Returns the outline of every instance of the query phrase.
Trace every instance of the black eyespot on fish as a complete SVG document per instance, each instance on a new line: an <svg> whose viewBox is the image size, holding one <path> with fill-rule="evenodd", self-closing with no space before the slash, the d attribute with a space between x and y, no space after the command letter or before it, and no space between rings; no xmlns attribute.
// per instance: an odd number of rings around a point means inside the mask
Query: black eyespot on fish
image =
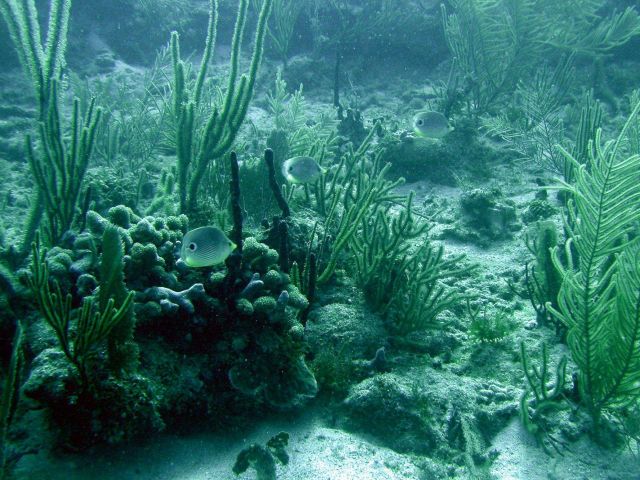
<svg viewBox="0 0 640 480"><path fill-rule="evenodd" d="M194 251L197 249L197 245L193 242L188 245L188 249L193 252Z"/></svg>

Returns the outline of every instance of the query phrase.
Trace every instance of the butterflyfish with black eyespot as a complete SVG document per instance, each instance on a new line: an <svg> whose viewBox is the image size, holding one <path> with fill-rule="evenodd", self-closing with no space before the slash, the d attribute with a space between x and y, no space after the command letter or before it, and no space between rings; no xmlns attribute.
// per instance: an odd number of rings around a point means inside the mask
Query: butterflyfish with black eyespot
<svg viewBox="0 0 640 480"><path fill-rule="evenodd" d="M180 256L183 261L190 267L204 267L216 265L224 262L228 256L232 253L236 246L219 228L212 226L205 226L191 230L184 235L182 242Z"/></svg>
<svg viewBox="0 0 640 480"><path fill-rule="evenodd" d="M447 118L441 113L433 111L423 111L416 114L413 119L413 129L416 135L428 138L442 138L452 130L448 123Z"/></svg>
<svg viewBox="0 0 640 480"><path fill-rule="evenodd" d="M285 161L282 165L282 173L286 180L291 183L296 183L300 184L312 182L318 178L327 171L320 166L314 158L307 156L296 156Z"/></svg>

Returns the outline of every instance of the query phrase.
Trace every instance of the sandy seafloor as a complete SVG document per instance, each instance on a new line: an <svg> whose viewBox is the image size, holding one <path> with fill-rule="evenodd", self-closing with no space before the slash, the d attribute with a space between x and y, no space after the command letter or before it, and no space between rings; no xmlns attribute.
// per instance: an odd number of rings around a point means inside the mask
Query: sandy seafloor
<svg viewBox="0 0 640 480"><path fill-rule="evenodd" d="M237 476L230 471L237 453L252 442L263 443L282 429L290 434L289 446L290 462L286 467L278 466L277 480L426 480L432 478L421 471L419 458L397 453L363 437L323 426L323 421L311 410L300 417L279 418L265 421L244 435L201 434L190 436L161 435L144 444L95 449L90 454L72 455L60 457L42 456L26 457L17 472L18 478L37 480L247 480L256 478L253 471ZM629 452L622 455L599 448L587 441L576 442L564 455L553 458L546 455L525 432L518 419L514 419L495 439L492 446L499 454L491 469L495 479L506 480L640 480L640 458Z"/></svg>

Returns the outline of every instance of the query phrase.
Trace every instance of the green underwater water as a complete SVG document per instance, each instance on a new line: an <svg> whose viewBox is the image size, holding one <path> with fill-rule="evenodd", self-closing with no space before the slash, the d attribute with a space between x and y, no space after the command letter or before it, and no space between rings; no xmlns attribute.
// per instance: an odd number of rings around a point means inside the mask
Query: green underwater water
<svg viewBox="0 0 640 480"><path fill-rule="evenodd" d="M0 0L0 173L0 479L280 479L640 479L640 56L640 10L631 0L187 0L138 1Z"/></svg>

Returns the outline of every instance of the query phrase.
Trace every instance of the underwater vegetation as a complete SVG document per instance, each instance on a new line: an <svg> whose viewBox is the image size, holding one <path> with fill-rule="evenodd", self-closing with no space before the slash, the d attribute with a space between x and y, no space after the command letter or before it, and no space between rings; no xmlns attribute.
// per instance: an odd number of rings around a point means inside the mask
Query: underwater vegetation
<svg viewBox="0 0 640 480"><path fill-rule="evenodd" d="M638 322L640 318L639 261L637 242L628 236L628 229L637 221L640 194L637 190L639 151L624 153L622 146L631 123L636 122L640 104L638 102L617 138L602 145L600 131L597 132L586 163L581 164L567 152L563 152L574 165L575 183L569 187L568 222L564 261L559 258L557 245L553 251L553 262L563 280L557 297L558 309L550 308L552 314L567 327L567 341L580 372L579 383L580 394L597 428L602 410L608 406L636 401L640 392L637 380L640 373L640 351L638 347Z"/></svg>
<svg viewBox="0 0 640 480"><path fill-rule="evenodd" d="M380 477L381 464L396 478L525 478L505 446L505 430L530 454L557 457L542 474L560 479L577 462L584 478L599 478L605 463L583 448L586 443L608 459L638 453L640 446L640 99L637 82L640 15L635 5L604 0L449 0L443 3L411 0L203 0L148 2L109 0L91 9L72 0L0 0L4 39L14 50L0 76L0 165L4 180L0 195L0 478L38 478L32 459L40 457L57 476L56 455L90 456L100 447L134 448L164 432L186 437L204 431L244 438L229 444L236 461L225 464L221 478L332 478L336 471L310 471L295 458L313 450L307 442L327 440L327 428L346 435L325 449L328 464L344 465L346 443L363 442L383 460L357 457L364 480ZM615 478L637 478L634 461L616 467ZM139 42L127 48L127 31Z"/></svg>

